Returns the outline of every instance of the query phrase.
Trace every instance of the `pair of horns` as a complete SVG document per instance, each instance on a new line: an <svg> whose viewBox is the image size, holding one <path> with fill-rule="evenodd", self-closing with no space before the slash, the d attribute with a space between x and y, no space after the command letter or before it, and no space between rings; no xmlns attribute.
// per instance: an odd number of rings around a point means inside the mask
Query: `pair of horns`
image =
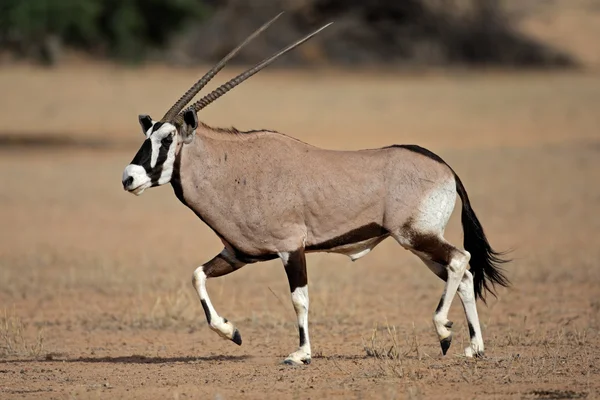
<svg viewBox="0 0 600 400"><path fill-rule="evenodd" d="M176 119L181 120L182 116L178 115L182 110L193 98L220 70L224 68L227 62L239 53L239 51L255 38L263 32L283 14L282 12L260 27L245 40L228 54L212 68L187 91L167 112L164 116L161 121L164 122ZM204 108L229 91L270 64L284 54L305 42L332 24L332 22L325 25L313 32L262 61L229 81L194 103L189 107L197 112Z"/></svg>

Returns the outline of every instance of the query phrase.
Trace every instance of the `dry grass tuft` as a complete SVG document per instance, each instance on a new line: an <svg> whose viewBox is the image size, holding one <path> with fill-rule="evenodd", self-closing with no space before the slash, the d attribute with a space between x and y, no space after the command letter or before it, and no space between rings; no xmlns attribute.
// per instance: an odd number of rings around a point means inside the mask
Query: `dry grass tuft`
<svg viewBox="0 0 600 400"><path fill-rule="evenodd" d="M198 305L190 289L182 284L177 290L172 290L157 296L151 309L143 311L139 309L134 315L130 315L129 325L134 328L151 328L156 329L185 327L197 320L197 312Z"/></svg>
<svg viewBox="0 0 600 400"><path fill-rule="evenodd" d="M369 345L365 345L364 348L367 356L381 359L384 358L395 360L406 357L414 352L416 359L421 360L423 355L423 354L420 348L418 339L413 322L413 327L412 334L404 339L409 348L405 352L401 354L398 335L397 331L395 326L390 326L386 321L386 325L380 329L378 323L373 329L372 334L369 340ZM383 339L378 336L379 330L384 330L387 334L387 338Z"/></svg>
<svg viewBox="0 0 600 400"><path fill-rule="evenodd" d="M0 357L12 357L17 356L34 358L38 358L44 350L44 329L39 327L33 336L27 334L27 326L22 320L13 313L9 316L5 308L4 314L0 319Z"/></svg>
<svg viewBox="0 0 600 400"><path fill-rule="evenodd" d="M414 323L412 334L405 337L406 346L404 352L401 346L398 333L395 326L391 326L386 322L385 326L381 327L377 324L373 329L368 344L363 345L367 356L375 358L378 362L378 366L383 376L414 379L415 377L414 361L421 361L423 356L415 330ZM381 330L386 333L382 337L380 334ZM414 357L410 355L414 353Z"/></svg>

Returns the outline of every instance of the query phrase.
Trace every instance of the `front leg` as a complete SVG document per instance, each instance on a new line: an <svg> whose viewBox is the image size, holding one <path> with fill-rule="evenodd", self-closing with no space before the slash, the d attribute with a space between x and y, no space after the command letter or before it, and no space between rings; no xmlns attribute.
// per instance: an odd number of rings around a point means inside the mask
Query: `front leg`
<svg viewBox="0 0 600 400"><path fill-rule="evenodd" d="M220 335L222 338L230 340L239 345L242 344L241 336L237 328L225 318L218 315L211 302L206 289L206 279L222 276L228 274L242 267L246 264L234 258L225 248L222 252L207 263L199 267L193 272L192 283L198 294L202 306L204 310L209 327Z"/></svg>
<svg viewBox="0 0 600 400"><path fill-rule="evenodd" d="M311 351L308 328L308 318L309 300L307 282L306 260L303 248L293 252L279 254L284 264L290 288L292 301L297 317L299 336L299 347L297 351L289 355L283 362L287 364L294 365L309 364L311 360Z"/></svg>

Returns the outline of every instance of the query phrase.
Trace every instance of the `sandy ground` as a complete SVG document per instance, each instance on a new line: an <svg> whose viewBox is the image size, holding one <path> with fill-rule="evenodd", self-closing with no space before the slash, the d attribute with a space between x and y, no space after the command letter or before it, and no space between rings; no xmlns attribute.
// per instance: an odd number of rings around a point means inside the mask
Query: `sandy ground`
<svg viewBox="0 0 600 400"><path fill-rule="evenodd" d="M494 247L512 250L513 262L506 267L514 286L479 306L488 358L470 361L461 355L469 337L459 301L450 310L456 336L448 355L443 358L430 320L444 286L420 261L390 240L354 264L341 255L309 254L310 318L313 364L297 369L279 362L297 346L297 332L283 267L276 261L251 265L208 284L215 308L239 327L245 343L240 347L219 338L208 328L190 281L192 270L222 249L216 236L175 198L170 187L156 188L137 198L122 191L120 174L141 143L137 113L161 114L199 72L152 67L135 69L80 65L52 71L18 67L0 69L0 140L0 367L0 398L75 398L210 399L258 398L409 398L594 399L600 397L600 216L600 78L590 74L486 74L462 73L416 76L276 72L262 73L204 111L202 119L212 125L276 129L321 147L352 149L399 143L419 143L442 155L460 175ZM75 140L78 146L15 146L56 137ZM459 245L463 240L457 211L447 230L447 239ZM391 351L397 358L368 356L373 351Z"/></svg>

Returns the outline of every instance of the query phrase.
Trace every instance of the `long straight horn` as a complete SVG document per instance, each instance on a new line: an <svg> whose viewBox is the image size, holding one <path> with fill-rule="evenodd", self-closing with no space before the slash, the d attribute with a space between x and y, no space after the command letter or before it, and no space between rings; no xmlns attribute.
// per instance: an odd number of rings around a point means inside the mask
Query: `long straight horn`
<svg viewBox="0 0 600 400"><path fill-rule="evenodd" d="M259 28L237 47L228 54L216 65L210 70L187 91L167 112L164 116L161 121L165 122L172 119L182 110L185 105L189 103L198 92L223 68L229 60L238 54L241 49L264 31L284 13L282 12L276 16Z"/></svg>
<svg viewBox="0 0 600 400"><path fill-rule="evenodd" d="M333 22L327 24L315 31L268 58L262 61L219 87L196 102L192 104L189 108L193 108L196 112L201 110L232 89L267 66L279 57L305 42L332 24Z"/></svg>

